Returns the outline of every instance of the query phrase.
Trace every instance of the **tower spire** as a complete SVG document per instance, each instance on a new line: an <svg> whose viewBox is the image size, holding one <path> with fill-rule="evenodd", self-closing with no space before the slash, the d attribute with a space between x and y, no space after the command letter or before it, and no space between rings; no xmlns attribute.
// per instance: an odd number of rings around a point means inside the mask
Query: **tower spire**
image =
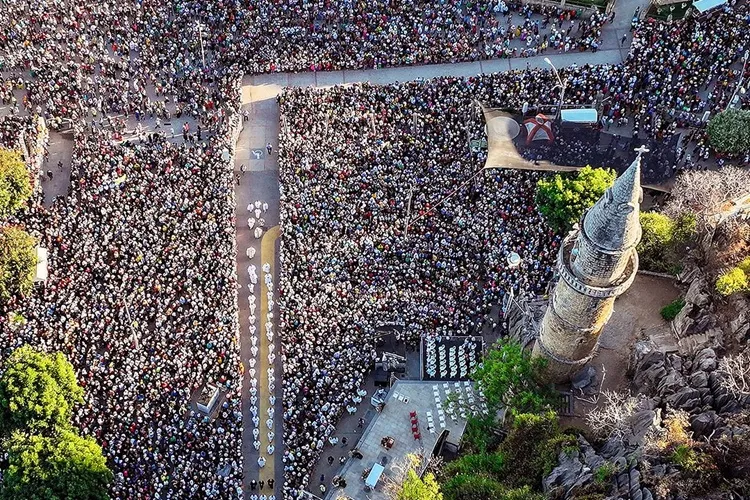
<svg viewBox="0 0 750 500"><path fill-rule="evenodd" d="M587 213L584 219L584 228L588 236L605 250L618 251L635 246L640 239L639 208L643 196L640 182L641 172L641 154L648 151L644 146L636 149L638 154L627 170L623 173Z"/></svg>

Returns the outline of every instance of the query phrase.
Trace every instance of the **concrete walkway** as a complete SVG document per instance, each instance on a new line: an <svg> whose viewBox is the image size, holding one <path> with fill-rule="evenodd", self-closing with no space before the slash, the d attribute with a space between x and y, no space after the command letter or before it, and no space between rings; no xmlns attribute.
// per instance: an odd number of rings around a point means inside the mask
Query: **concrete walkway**
<svg viewBox="0 0 750 500"><path fill-rule="evenodd" d="M270 343L266 337L265 326L268 304L262 266L267 262L271 265L275 285L277 285L279 218L278 144L279 126L278 106L275 100L261 94L249 92L247 101L242 110L248 115L237 143L234 172L241 177L235 190L236 202L237 260L239 286L239 314L241 358L245 368L242 385L244 484L244 494L247 499L253 494L276 495L277 500L282 498L283 477L282 400L281 336L278 330L278 309L274 308L274 352L277 358L273 367L275 380L274 435L274 454L267 454L268 443L267 412L270 405L268 387L268 355ZM250 313L247 299L249 279L247 269L250 264L255 264L259 282L253 287L256 300L255 323L258 352L254 357L251 352ZM255 377L257 381L257 409L260 450L255 451L253 431L255 427L250 410L250 358L255 359ZM263 239L256 239L248 227L248 218L256 216L246 208L256 201L268 204L268 210L260 215L265 221ZM265 482L264 490L251 491L250 486L252 480ZM259 456L264 456L266 463L262 470L258 464ZM246 252L249 247L256 251L252 259L248 258ZM267 486L270 478L275 480L273 491ZM272 154L268 154L266 146L269 142L273 148ZM274 301L279 296L274 288ZM243 166L248 170L243 174L241 170Z"/></svg>
<svg viewBox="0 0 750 500"><path fill-rule="evenodd" d="M320 87L365 82L376 84L385 84L446 76L469 77L484 73L502 72L518 69L550 67L543 60L548 56L559 69L574 64L620 64L626 56L629 43L622 49L616 48L605 50L600 50L595 53L589 52L578 52L558 53L550 51L543 55L531 57L421 66L407 66L368 70L348 70L325 72L291 73L276 73L246 76L243 80L243 87L252 86L255 93L268 93L261 87L304 87L309 86Z"/></svg>

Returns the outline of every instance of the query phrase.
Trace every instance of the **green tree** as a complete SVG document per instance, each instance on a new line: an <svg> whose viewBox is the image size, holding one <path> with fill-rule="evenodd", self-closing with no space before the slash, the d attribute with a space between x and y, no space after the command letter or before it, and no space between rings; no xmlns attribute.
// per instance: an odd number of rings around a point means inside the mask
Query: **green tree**
<svg viewBox="0 0 750 500"><path fill-rule="evenodd" d="M585 211L595 203L614 182L617 173L610 169L594 168L586 166L575 174L559 174L539 180L537 184L536 201L540 211L546 218L551 227L558 231L568 231L574 223L578 222Z"/></svg>
<svg viewBox="0 0 750 500"><path fill-rule="evenodd" d="M501 340L488 353L481 364L472 374L472 378L482 389L489 408L494 411L503 406L516 413L539 412L550 408L553 394L551 386L547 384L544 377L547 361L542 358L533 356L516 342L508 340Z"/></svg>
<svg viewBox="0 0 750 500"><path fill-rule="evenodd" d="M440 491L440 487L433 474L427 472L421 480L414 470L409 470L406 478L403 483L401 491L397 494L397 500L443 500L443 495Z"/></svg>
<svg viewBox="0 0 750 500"><path fill-rule="evenodd" d="M73 368L62 353L49 354L38 352L27 345L15 350L4 364L5 370L0 378L0 434L7 435L16 430L27 432L50 434L61 428L68 428L72 406L83 401L83 391L77 382Z"/></svg>
<svg viewBox="0 0 750 500"><path fill-rule="evenodd" d="M6 217L23 206L32 194L30 182L29 173L23 161L19 152L8 150L0 147L0 218Z"/></svg>
<svg viewBox="0 0 750 500"><path fill-rule="evenodd" d="M16 294L25 294L29 292L33 285L34 274L37 261L35 248L36 240L23 230L17 227L11 226L0 229L0 301L6 301Z"/></svg>
<svg viewBox="0 0 750 500"><path fill-rule="evenodd" d="M707 131L710 145L719 152L734 155L740 155L750 150L750 111L731 108L716 115L708 122Z"/></svg>
<svg viewBox="0 0 750 500"><path fill-rule="evenodd" d="M107 488L113 476L107 466L100 447L92 438L78 436L74 431L64 429L50 436L31 435L18 431L14 432L6 444L9 464L0 493L0 499L61 499L108 499Z"/></svg>

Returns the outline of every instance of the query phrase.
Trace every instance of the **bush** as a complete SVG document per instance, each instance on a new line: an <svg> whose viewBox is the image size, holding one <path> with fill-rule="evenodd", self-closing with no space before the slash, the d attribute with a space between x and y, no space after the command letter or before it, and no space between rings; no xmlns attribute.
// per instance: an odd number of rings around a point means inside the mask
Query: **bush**
<svg viewBox="0 0 750 500"><path fill-rule="evenodd" d="M5 218L23 206L32 194L28 169L23 161L19 152L6 150L0 147L0 218Z"/></svg>
<svg viewBox="0 0 750 500"><path fill-rule="evenodd" d="M696 234L696 218L688 213L673 219L663 214L655 212L641 212L640 219L642 230L642 237L637 248L640 266L645 269L656 272L662 272L675 273L679 265L679 260L683 249L689 240Z"/></svg>
<svg viewBox="0 0 750 500"><path fill-rule="evenodd" d="M500 452L504 455L506 466L514 472L505 476L504 484L509 487L516 488L527 486L536 490L540 488L542 479L557 465L559 453L565 448L570 451L578 444L575 436L560 433L558 425L557 415L550 411L542 414L523 414L515 415L509 435L500 447Z"/></svg>
<svg viewBox="0 0 750 500"><path fill-rule="evenodd" d="M501 483L490 478L480 475L473 475L463 474L454 477L443 485L443 491L445 500L483 500L487 499L496 500L543 500L544 496L534 492L527 486L520 488L508 488Z"/></svg>
<svg viewBox="0 0 750 500"><path fill-rule="evenodd" d="M536 202L539 207L539 211L545 216L549 225L557 231L569 231L573 225L580 220L584 212L594 204L614 182L617 173L610 169L594 168L586 166L575 174L559 174L539 180L537 184Z"/></svg>
<svg viewBox="0 0 750 500"><path fill-rule="evenodd" d="M734 155L740 155L750 150L750 111L731 108L714 116L708 123L707 130L710 145L719 152Z"/></svg>
<svg viewBox="0 0 750 500"><path fill-rule="evenodd" d="M17 227L10 226L0 229L0 301L7 301L15 295L28 293L32 289L37 260L35 248L36 240L23 230Z"/></svg>
<svg viewBox="0 0 750 500"><path fill-rule="evenodd" d="M444 474L448 477L452 477L458 475L482 474L495 479L501 479L505 470L505 463L504 456L499 453L482 453L466 455L447 464L444 469Z"/></svg>
<svg viewBox="0 0 750 500"><path fill-rule="evenodd" d="M499 499L505 490L504 486L499 482L491 478L482 475L472 474L460 474L453 477L442 485L442 489L445 500L464 500L487 499Z"/></svg>
<svg viewBox="0 0 750 500"><path fill-rule="evenodd" d="M610 462L606 462L597 469L594 474L594 481L599 485L605 485L609 483L614 475L617 471L617 467L614 463Z"/></svg>
<svg viewBox="0 0 750 500"><path fill-rule="evenodd" d="M671 321L677 316L684 306L686 302L681 298L676 299L666 306L662 308L660 312L662 317L667 321Z"/></svg>
<svg viewBox="0 0 750 500"><path fill-rule="evenodd" d="M720 275L715 284L716 291L723 296L728 296L736 293L740 293L750 291L750 283L747 275L743 269L739 267L735 267Z"/></svg>

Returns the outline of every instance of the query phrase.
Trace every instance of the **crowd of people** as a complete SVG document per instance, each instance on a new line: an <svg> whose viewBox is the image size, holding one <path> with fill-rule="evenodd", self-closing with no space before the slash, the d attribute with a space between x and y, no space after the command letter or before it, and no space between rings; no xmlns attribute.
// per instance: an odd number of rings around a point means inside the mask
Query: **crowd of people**
<svg viewBox="0 0 750 500"><path fill-rule="evenodd" d="M154 133L140 141L117 143L113 131L76 131L69 194L47 210L38 205L19 218L48 251L51 273L45 288L18 302L2 305L3 318L12 309L27 319L23 326L11 328L3 323L0 353L28 343L49 351L63 351L76 368L79 382L85 389L85 402L74 415L74 424L100 444L116 477L110 486L113 498L241 498L243 486L241 440L242 427L234 238L233 167L226 158L233 124L224 120L217 125L216 134L200 142L173 144L162 134ZM213 414L204 415L194 402L208 384L218 386L222 395ZM238 117L238 95L227 95L228 111Z"/></svg>
<svg viewBox="0 0 750 500"><path fill-rule="evenodd" d="M428 335L472 334L492 307L512 289L516 297L543 293L551 275L560 238L544 223L533 201L538 172L487 170L454 193L455 188L484 166L485 153L469 148L470 138L482 138L482 123L474 102L501 109L543 109L556 82L554 75L544 70L520 70L468 78L445 78L383 86L365 84L327 89L287 89L279 101L286 126L281 132L280 153L282 251L280 313L284 344L285 472L290 487L304 487L337 420L353 402L365 371L374 361L375 328L385 320L404 324L407 341ZM677 112L701 113L725 107L732 86L722 85L703 96L713 80L740 76L733 65L750 45L747 10L744 5L713 17L671 24L646 21L635 35L633 50L623 65L573 66L561 71L568 84L566 99L570 104L599 105L604 119L632 124L633 135L659 142L671 141ZM584 166L590 158L590 146L579 143L564 159ZM506 260L512 251L521 255L521 266L509 270Z"/></svg>
<svg viewBox="0 0 750 500"><path fill-rule="evenodd" d="M86 391L86 403L76 414L75 423L102 446L115 475L111 495L120 498L242 497L243 457L233 209L234 177L223 152L231 148L230 118L238 116L236 82L243 72L346 69L457 61L598 49L608 16L501 1L267 2L77 2L70 0L8 0L0 17L0 102L6 115L43 115L52 129L72 122L76 136L69 196L47 210L37 206L19 219L49 249L51 274L46 289L21 302L2 305L2 317L13 307L29 321L19 329L0 322L2 352L26 343L67 353ZM374 361L374 327L388 320L405 324L405 338L474 332L488 311L512 289L515 296L544 293L561 237L549 229L535 208L534 189L539 172L484 171L453 196L445 197L484 165L485 153L468 148L469 139L482 137L482 122L472 103L478 101L490 107L543 109L557 91L554 73L532 69L466 78L447 78L378 87L367 84L325 90L289 89L279 99L285 123L280 142L282 244L278 309L282 342L285 448L283 452L287 492L303 486L342 412L360 402L364 370ZM679 124L697 124L701 113L726 107L741 75L736 63L750 44L747 4L739 4L707 17L672 24L646 20L634 34L630 54L622 65L560 67L568 103L598 106L605 123L632 128L633 136L667 142ZM223 394L215 418L204 417L191 404L206 383L220 385ZM175 141L158 123L186 116L204 128L183 126L184 141ZM31 119L15 117L0 121L1 143L8 144ZM156 120L157 132L136 127L135 141L124 134L130 121ZM566 152L565 161L584 161L590 150L582 143ZM509 270L507 257L517 251L523 262Z"/></svg>

